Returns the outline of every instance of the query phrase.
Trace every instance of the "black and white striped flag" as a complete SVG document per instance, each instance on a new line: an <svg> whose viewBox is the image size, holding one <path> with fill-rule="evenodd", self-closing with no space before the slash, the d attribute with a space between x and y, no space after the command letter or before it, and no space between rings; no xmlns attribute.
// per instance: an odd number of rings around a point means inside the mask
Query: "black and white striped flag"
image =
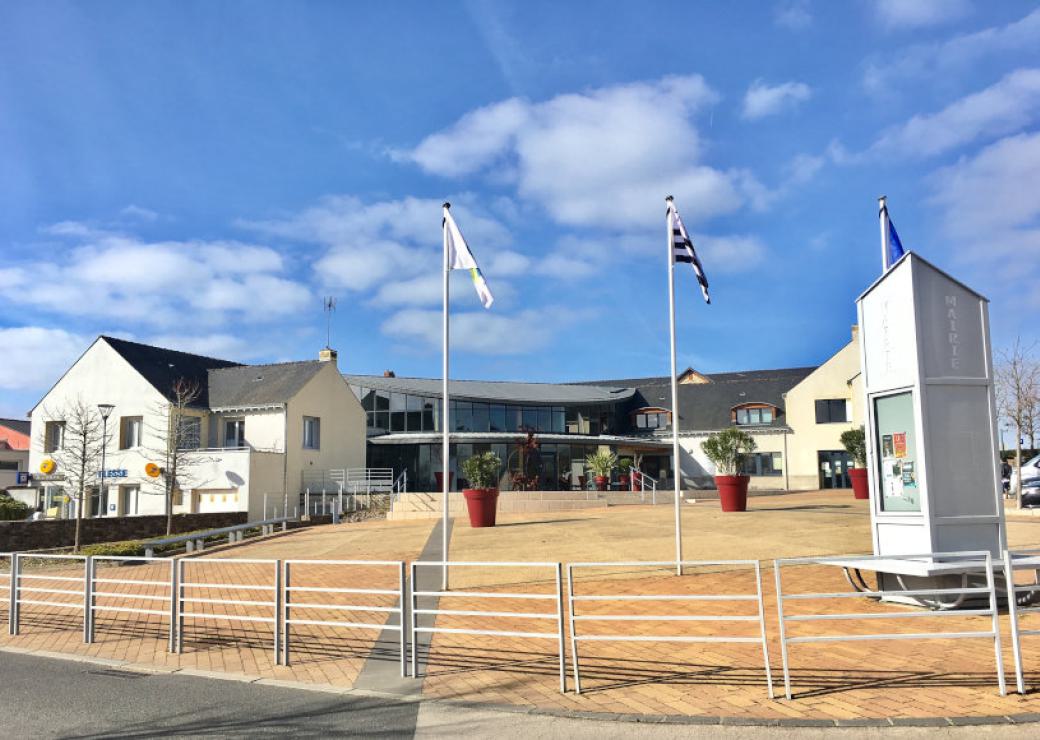
<svg viewBox="0 0 1040 740"><path fill-rule="evenodd" d="M694 270L705 301L710 305L711 301L708 290L708 282L702 265L697 255L692 242L671 197L667 201L667 218L670 231L672 235L672 246L673 262L678 263L690 263Z"/></svg>

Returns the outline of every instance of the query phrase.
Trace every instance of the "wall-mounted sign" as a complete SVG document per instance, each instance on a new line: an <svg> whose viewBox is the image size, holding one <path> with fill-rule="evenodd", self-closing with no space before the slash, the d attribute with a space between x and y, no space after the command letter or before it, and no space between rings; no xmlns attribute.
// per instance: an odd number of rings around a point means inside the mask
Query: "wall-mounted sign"
<svg viewBox="0 0 1040 740"><path fill-rule="evenodd" d="M48 458L43 460L40 464L39 469L42 474L47 475L52 474L55 470L57 466L54 460Z"/></svg>
<svg viewBox="0 0 1040 740"><path fill-rule="evenodd" d="M36 482L66 481L66 476L63 474L54 473L56 474L43 474L34 476L33 479Z"/></svg>
<svg viewBox="0 0 1040 740"><path fill-rule="evenodd" d="M27 471L21 471L16 473L16 485L26 485L30 482L31 478L31 474Z"/></svg>
<svg viewBox="0 0 1040 740"><path fill-rule="evenodd" d="M127 469L108 469L103 471L98 471L98 477L105 478L127 478Z"/></svg>
<svg viewBox="0 0 1040 740"><path fill-rule="evenodd" d="M162 472L162 468L154 462L148 462L145 467L145 472L148 477L153 478L157 478Z"/></svg>

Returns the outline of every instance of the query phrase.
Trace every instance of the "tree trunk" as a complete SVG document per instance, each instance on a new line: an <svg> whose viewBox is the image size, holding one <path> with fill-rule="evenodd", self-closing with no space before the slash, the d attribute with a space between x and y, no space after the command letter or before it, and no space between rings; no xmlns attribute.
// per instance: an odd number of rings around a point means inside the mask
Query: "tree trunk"
<svg viewBox="0 0 1040 740"><path fill-rule="evenodd" d="M84 456L81 460L80 468L79 485L74 542L74 552L79 553L81 545L81 527L83 516L84 501L86 484L86 474L85 449Z"/></svg>

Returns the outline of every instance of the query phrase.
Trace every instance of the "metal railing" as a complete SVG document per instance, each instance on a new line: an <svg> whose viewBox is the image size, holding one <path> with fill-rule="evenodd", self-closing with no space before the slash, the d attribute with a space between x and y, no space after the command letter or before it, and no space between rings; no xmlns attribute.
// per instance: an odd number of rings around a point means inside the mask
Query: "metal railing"
<svg viewBox="0 0 1040 740"><path fill-rule="evenodd" d="M10 619L12 615L12 605L15 599L14 590L14 586L15 580L13 576L13 569L14 554L10 553L0 553L0 564L7 560L8 568L6 572L0 570L0 603L7 604L8 619L10 631Z"/></svg>
<svg viewBox="0 0 1040 740"><path fill-rule="evenodd" d="M130 556L92 556L88 558L87 599L87 643L94 642L96 627L96 616L98 612L127 614L168 618L168 643L170 652L175 652L176 625L178 561L165 558ZM97 567L99 563L128 564L162 564L169 572L169 577L165 580L98 577ZM163 595L121 591L98 590L99 583L105 589L114 586L147 587L164 589ZM164 608L148 608L124 605L127 601L163 602ZM98 604L99 598L109 602L119 602L123 605Z"/></svg>
<svg viewBox="0 0 1040 740"><path fill-rule="evenodd" d="M412 676L418 679L417 646L418 633L473 635L557 640L560 687L561 694L566 692L566 661L561 563L515 562L413 561L411 565L411 608ZM553 570L555 586L554 593L517 593L493 591L425 591L416 589L417 568L422 567L445 568L451 568L523 568ZM486 600L528 600L553 601L557 604L555 612L513 612L432 608L420 608L418 601L422 597L443 598L460 598ZM482 617L493 621L502 620L551 620L556 622L556 632L524 632L501 629L472 629L456 627L418 627L419 615L427 615L436 618L442 616Z"/></svg>
<svg viewBox="0 0 1040 740"><path fill-rule="evenodd" d="M186 552L191 553L204 551L206 538L228 534L228 545L243 541L245 531L253 529L261 529L262 534L266 535L274 532L276 526L280 525L284 532L287 528L288 522L297 521L297 517L278 517L255 522L248 522L244 524L173 536L167 538L148 540L144 544L146 558L152 558L156 548L175 544L186 543Z"/></svg>
<svg viewBox="0 0 1040 740"><path fill-rule="evenodd" d="M641 501L645 501L646 492L649 489L652 504L656 505L657 482L655 478L650 477L637 468L630 468L630 487L633 492L641 494Z"/></svg>
<svg viewBox="0 0 1040 740"><path fill-rule="evenodd" d="M575 594L574 569L595 569L640 567L655 568L675 568L675 562L621 562L573 563L567 565L568 603L572 657L576 693L581 693L580 658L578 646L580 642L740 643L757 643L761 646L767 690L770 698L774 698L765 622L760 564L754 560L728 560L724 561L682 561L682 567L747 568L753 571L755 582L755 593L717 594L664 593L612 594ZM579 634L578 624L587 622L705 623L736 622L757 622L759 635L755 636L691 635L613 634ZM754 602L758 612L754 615L656 614L650 615L626 613L616 614L576 614L575 602L610 602L622 604L620 611L625 613L624 602L639 603L648 602Z"/></svg>
<svg viewBox="0 0 1040 740"><path fill-rule="evenodd" d="M1002 696L1006 695L992 557L987 550L916 555L886 556L789 558L774 560L780 639L782 654L785 694L788 699L792 698L788 649L791 644L876 640L975 639L993 639L999 690ZM887 591L882 590L829 593L825 592L789 594L783 591L782 570L784 566L807 565L841 566L846 563L861 569L869 561L899 561L953 564L962 565L953 574L985 572L986 587L933 588ZM786 629L790 623L829 620L856 620L965 617L982 616L991 618L991 628L985 631L895 633L803 635L788 638ZM791 615L785 613L785 602L872 597L877 598L947 596L988 596L989 607L982 609L935 610L920 612L898 612L818 613Z"/></svg>
<svg viewBox="0 0 1040 740"><path fill-rule="evenodd" d="M1024 669L1021 647L1021 637L1026 636L1040 636L1040 629L1023 629L1019 622L1023 615L1040 614L1040 606L1033 606L1040 590L1040 550L1031 550L1013 551L1005 550L1003 554L1003 565L1006 582L1008 610L1015 667L1016 687L1018 694L1025 694ZM1015 584L1015 570L1031 570L1034 574L1034 584Z"/></svg>
<svg viewBox="0 0 1040 740"><path fill-rule="evenodd" d="M407 632L404 606L407 602L406 567L403 561L306 560L305 560L285 560L283 564L282 586L284 595L282 621L284 631L282 645L282 664L290 665L290 645L291 629L292 625L374 630L378 631L389 630L399 632L400 669L402 677L407 676ZM354 567L371 568L375 567L396 568L398 572L398 585L396 589L349 587L326 587L294 585L293 571L309 566L328 566L346 568ZM293 599L294 594L311 594L332 595L334 600L337 595L394 596L398 599L396 606L352 604L348 603L317 603ZM365 612L373 614L385 613L390 617L397 614L397 624L387 623L348 621L299 617L292 615L301 612L325 611L350 613Z"/></svg>
<svg viewBox="0 0 1040 740"><path fill-rule="evenodd" d="M89 642L89 616L90 560L87 556L58 554L33 554L30 559L37 560L76 563L83 563L83 574L75 576L30 574L22 572L23 558L28 556L16 553L12 555L10 596L9 631L11 635L18 635L20 631L21 609L22 605L32 605L77 610L83 612L83 638L85 643ZM78 589L64 588L49 588L42 586L24 585L25 581L57 585L73 583L81 584ZM60 601L34 597L37 595L78 596L79 602ZM27 592L31 598L23 597Z"/></svg>
<svg viewBox="0 0 1040 740"><path fill-rule="evenodd" d="M394 490L395 478L393 468L343 468L345 469L304 470L301 477L301 490L334 493L340 490L355 494L390 493Z"/></svg>
<svg viewBox="0 0 1040 740"><path fill-rule="evenodd" d="M183 652L185 619L269 624L272 628L275 663L279 663L281 652L280 640L281 636L280 621L282 590L282 574L281 561L265 559L179 559L176 580L176 629L175 652ZM187 568L190 564L195 571L202 565L231 567L243 565L266 566L273 568L273 582L269 584L224 583L207 581L190 581L187 576ZM226 598L208 598L204 596L189 596L188 591L200 591L208 594L210 589L220 589L229 592L271 592L271 600L238 599ZM241 614L219 613L215 611L188 611L189 605L194 609L198 606L213 605L228 607L252 607L270 610L270 617L259 614Z"/></svg>

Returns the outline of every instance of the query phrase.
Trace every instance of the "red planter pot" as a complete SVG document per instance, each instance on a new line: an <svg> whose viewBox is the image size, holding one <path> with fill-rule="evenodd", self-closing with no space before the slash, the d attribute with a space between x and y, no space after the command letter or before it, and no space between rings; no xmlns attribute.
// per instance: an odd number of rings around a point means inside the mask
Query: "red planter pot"
<svg viewBox="0 0 1040 740"><path fill-rule="evenodd" d="M869 499L868 471L864 468L850 468L848 473L852 486L855 499L865 500Z"/></svg>
<svg viewBox="0 0 1040 740"><path fill-rule="evenodd" d="M597 491L607 491L608 478L604 476L595 476L594 479Z"/></svg>
<svg viewBox="0 0 1040 740"><path fill-rule="evenodd" d="M619 475L619 485L624 488L630 488L630 478L627 474Z"/></svg>
<svg viewBox="0 0 1040 740"><path fill-rule="evenodd" d="M437 491L444 491L443 472L436 472L434 473L436 481ZM450 489L454 477L454 472L449 473L449 487Z"/></svg>
<svg viewBox="0 0 1040 740"><path fill-rule="evenodd" d="M714 480L719 493L722 512L741 512L747 510L747 494L750 476L744 475L736 476L715 476Z"/></svg>
<svg viewBox="0 0 1040 740"><path fill-rule="evenodd" d="M477 528L488 527L494 527L496 523L497 503L500 491L494 489L465 489L463 493L466 503L471 527Z"/></svg>

